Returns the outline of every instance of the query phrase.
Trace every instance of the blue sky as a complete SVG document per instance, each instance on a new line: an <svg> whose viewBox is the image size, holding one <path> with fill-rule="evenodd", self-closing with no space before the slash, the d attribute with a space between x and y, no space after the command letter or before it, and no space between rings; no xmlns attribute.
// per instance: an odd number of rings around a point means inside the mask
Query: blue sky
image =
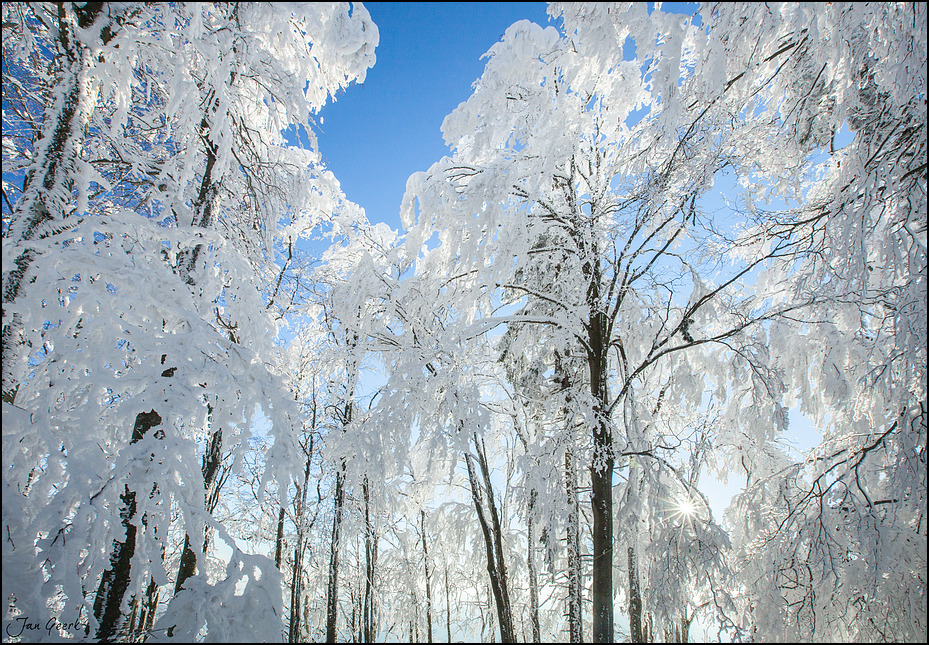
<svg viewBox="0 0 929 645"><path fill-rule="evenodd" d="M325 163L340 182L347 197L365 209L369 220L400 229L399 211L408 176L426 169L449 152L442 139L441 125L444 118L471 94L471 84L481 76L485 62L480 57L502 37L508 26L524 18L547 26L546 2L478 2L414 3L364 2L380 33L380 43L376 50L376 64L368 72L364 85L354 84L321 110L317 131L319 148Z"/></svg>

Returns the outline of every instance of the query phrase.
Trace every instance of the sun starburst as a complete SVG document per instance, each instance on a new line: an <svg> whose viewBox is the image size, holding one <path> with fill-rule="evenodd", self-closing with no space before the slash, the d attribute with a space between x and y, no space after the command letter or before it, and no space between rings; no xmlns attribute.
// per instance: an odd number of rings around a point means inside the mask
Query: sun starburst
<svg viewBox="0 0 929 645"><path fill-rule="evenodd" d="M679 502L677 509L677 513L682 516L687 518L691 517L696 513L697 509L696 505L690 498L685 498Z"/></svg>
<svg viewBox="0 0 929 645"><path fill-rule="evenodd" d="M690 496L684 496L674 501L671 510L671 516L682 522L692 520L697 516L699 508L697 503Z"/></svg>

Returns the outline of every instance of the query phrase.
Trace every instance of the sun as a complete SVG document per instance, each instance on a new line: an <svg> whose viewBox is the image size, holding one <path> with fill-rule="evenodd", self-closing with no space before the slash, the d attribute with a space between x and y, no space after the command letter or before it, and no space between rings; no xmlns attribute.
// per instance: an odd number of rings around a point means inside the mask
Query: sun
<svg viewBox="0 0 929 645"><path fill-rule="evenodd" d="M683 518L688 519L692 518L697 513L697 507L695 503L689 498L684 498L679 501L675 509L675 514Z"/></svg>
<svg viewBox="0 0 929 645"><path fill-rule="evenodd" d="M668 519L678 524L685 525L698 520L703 509L705 508L699 497L695 497L688 491L678 491L666 498L665 507Z"/></svg>

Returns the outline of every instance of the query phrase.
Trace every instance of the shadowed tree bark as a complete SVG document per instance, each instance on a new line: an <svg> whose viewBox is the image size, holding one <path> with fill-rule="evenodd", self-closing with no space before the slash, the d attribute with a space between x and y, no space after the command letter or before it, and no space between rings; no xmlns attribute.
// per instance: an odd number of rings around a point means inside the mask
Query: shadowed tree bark
<svg viewBox="0 0 929 645"><path fill-rule="evenodd" d="M99 625L94 639L104 642L110 642L117 634L118 623L122 615L121 607L124 596L130 582L131 561L135 551L137 530L133 521L136 511L136 494L126 486L121 498L120 519L127 535L123 541L114 541L110 558L110 568L104 571L94 600L94 615ZM134 444L141 440L151 429L162 423L162 418L155 410L137 414L130 445Z"/></svg>

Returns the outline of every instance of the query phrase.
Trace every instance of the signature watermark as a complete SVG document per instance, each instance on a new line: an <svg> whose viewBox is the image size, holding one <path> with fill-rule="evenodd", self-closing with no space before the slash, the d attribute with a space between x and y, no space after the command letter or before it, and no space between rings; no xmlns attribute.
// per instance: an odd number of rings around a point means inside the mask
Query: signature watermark
<svg viewBox="0 0 929 645"><path fill-rule="evenodd" d="M19 616L8 622L3 631L7 637L14 638L21 637L28 638L35 635L41 631L46 631L49 637L53 633L71 632L75 633L79 632L83 636L87 630L88 624L79 620L67 622L55 617L49 618L44 624L40 621L33 621L29 616Z"/></svg>

